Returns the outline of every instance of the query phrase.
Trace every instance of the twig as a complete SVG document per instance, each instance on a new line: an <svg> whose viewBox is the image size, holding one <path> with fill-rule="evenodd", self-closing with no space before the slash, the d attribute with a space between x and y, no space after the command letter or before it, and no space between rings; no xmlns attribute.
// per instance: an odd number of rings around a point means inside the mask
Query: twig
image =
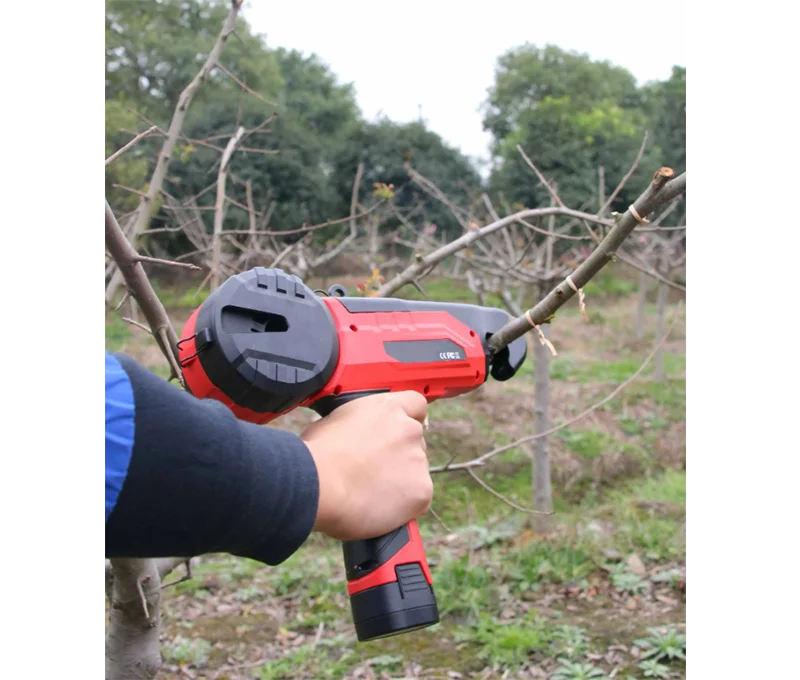
<svg viewBox="0 0 800 680"><path fill-rule="evenodd" d="M643 156L646 146L648 138L648 132L645 131L642 143L635 159L633 163L616 188L605 202L600 209L598 213L601 217L613 202L626 183L638 166Z"/></svg>
<svg viewBox="0 0 800 680"><path fill-rule="evenodd" d="M618 218L617 223L589 256L570 276L576 288L582 288L607 264L616 258L616 253L622 243L639 222L632 212L631 207L640 217L644 218L665 202L684 192L686 187L686 173L673 179L674 172L669 168L660 168L650 185L628 210ZM565 279L549 293L542 301L522 315L509 322L493 335L489 342L490 353L495 353L526 333L534 327L551 319L557 310L567 302L576 293Z"/></svg>
<svg viewBox="0 0 800 680"><path fill-rule="evenodd" d="M127 300L128 300L130 296L130 292L126 289L120 301L116 306L114 311L119 311Z"/></svg>
<svg viewBox="0 0 800 680"><path fill-rule="evenodd" d="M311 269L314 269L328 262L339 255L351 242L355 240L358 234L357 225L357 213L358 195L362 179L363 170L364 168L363 163L359 163L353 185L351 194L350 223L350 232L337 246L322 254L311 263Z"/></svg>
<svg viewBox="0 0 800 680"><path fill-rule="evenodd" d="M659 281L663 282L668 286L680 291L686 292L686 287L674 282L660 274L655 270L644 265L638 263L631 257L622 251L618 251L616 255L619 260Z"/></svg>
<svg viewBox="0 0 800 680"><path fill-rule="evenodd" d="M201 268L193 264L174 261L151 257L141 255L137 255L136 261L156 264L160 264L193 270L200 270Z"/></svg>
<svg viewBox="0 0 800 680"><path fill-rule="evenodd" d="M313 647L316 647L319 643L321 641L325 625L324 621L320 621L315 637L313 644Z"/></svg>
<svg viewBox="0 0 800 680"><path fill-rule="evenodd" d="M470 231L429 254L417 260L403 271L382 286L377 293L381 298L390 295L408 283L413 279L417 279L419 274L431 266L467 247L472 243L483 237L496 231L507 227L523 218L551 215L564 215L602 224L606 221L590 214L562 207L546 207L548 208L527 209L510 215L483 227Z"/></svg>
<svg viewBox="0 0 800 680"><path fill-rule="evenodd" d="M228 38L235 28L238 14L242 4L241 0L234 0L215 43L202 66L179 96L161 151L148 187L147 200L140 201L129 237L132 243L147 229L152 217L156 201L162 189L175 145L180 135L184 120L193 98L218 60ZM106 301L110 302L115 296L117 289L123 282L123 277L118 267L113 273L106 289Z"/></svg>
<svg viewBox="0 0 800 680"><path fill-rule="evenodd" d="M147 130L138 134L130 141L110 156L105 161L105 166L107 166L116 160L120 156L132 147L142 139L150 134L150 133L158 127L154 125Z"/></svg>
<svg viewBox="0 0 800 680"><path fill-rule="evenodd" d="M527 436L505 445L496 448L472 460L453 465L449 463L443 466L430 468L430 473L444 472L483 466L486 461L499 454L531 441L548 436L581 420L603 406L614 398L641 374L664 343L671 332L678 318L677 312L673 318L667 330L636 371L604 398L572 418L543 432Z"/></svg>
<svg viewBox="0 0 800 680"><path fill-rule="evenodd" d="M475 481L485 489L498 498L513 508L519 511L535 515L554 515L553 511L548 512L538 511L520 506L507 498L494 489L483 480L478 477L471 467L467 467L466 470Z"/></svg>
<svg viewBox="0 0 800 680"><path fill-rule="evenodd" d="M275 107L275 105L260 94L250 88L242 81L217 61L215 67L222 71L226 75L239 85L241 88L269 106Z"/></svg>
<svg viewBox="0 0 800 680"><path fill-rule="evenodd" d="M141 579L137 579L136 584L142 607L144 612L145 618L149 620L150 616L147 603L146 597L143 588L143 584Z"/></svg>
<svg viewBox="0 0 800 680"><path fill-rule="evenodd" d="M436 512L432 506L428 509L434 517L442 526L448 533L452 533L452 531L437 512Z"/></svg>
<svg viewBox="0 0 800 680"><path fill-rule="evenodd" d="M542 174L531 160L526 154L519 143L516 148L521 155L526 164L533 170L539 180L543 184L557 204L562 207L566 207L556 192L547 181Z"/></svg>
<svg viewBox="0 0 800 680"><path fill-rule="evenodd" d="M168 558L169 566L174 563L181 564L185 564L186 568L186 573L178 579L161 585L162 590L192 579L193 577L191 565L191 558ZM159 572L162 578L166 575L161 565L165 560L158 560L157 565L159 568Z"/></svg>
<svg viewBox="0 0 800 680"><path fill-rule="evenodd" d="M153 336L151 329L137 321L132 319L128 317L122 317L122 320L143 330L149 334Z"/></svg>
<svg viewBox="0 0 800 680"><path fill-rule="evenodd" d="M224 207L226 195L226 181L230 160L245 130L244 126L240 126L235 135L231 138L226 146L220 162L217 179L217 189L212 240L212 266L211 291L215 290L219 287L221 271L221 237L223 225Z"/></svg>
<svg viewBox="0 0 800 680"><path fill-rule="evenodd" d="M281 236L302 233L306 233L327 227L346 223L365 216L375 211L382 203L382 200L354 217L350 216L333 220L329 220L321 223L295 229L285 230L260 230L252 232L248 230L226 230L225 234L242 235L251 234L260 235Z"/></svg>

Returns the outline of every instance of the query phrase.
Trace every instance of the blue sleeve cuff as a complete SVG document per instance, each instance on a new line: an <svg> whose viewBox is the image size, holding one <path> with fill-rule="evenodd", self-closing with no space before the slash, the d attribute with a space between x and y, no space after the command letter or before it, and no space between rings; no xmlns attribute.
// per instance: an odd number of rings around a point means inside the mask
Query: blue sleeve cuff
<svg viewBox="0 0 800 680"><path fill-rule="evenodd" d="M135 425L134 420L135 411L133 390L128 375L115 357L106 350L105 359L105 517L107 521L116 504L128 471L133 450Z"/></svg>

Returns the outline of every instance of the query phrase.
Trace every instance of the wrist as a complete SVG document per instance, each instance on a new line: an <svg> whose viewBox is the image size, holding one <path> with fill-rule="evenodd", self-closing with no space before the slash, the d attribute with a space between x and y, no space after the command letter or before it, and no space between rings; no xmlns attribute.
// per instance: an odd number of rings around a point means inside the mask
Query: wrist
<svg viewBox="0 0 800 680"><path fill-rule="evenodd" d="M318 499L316 519L313 526L312 531L328 535L335 534L338 523L344 495L340 477L336 468L331 463L330 458L322 453L319 440L304 441L316 466L318 482Z"/></svg>

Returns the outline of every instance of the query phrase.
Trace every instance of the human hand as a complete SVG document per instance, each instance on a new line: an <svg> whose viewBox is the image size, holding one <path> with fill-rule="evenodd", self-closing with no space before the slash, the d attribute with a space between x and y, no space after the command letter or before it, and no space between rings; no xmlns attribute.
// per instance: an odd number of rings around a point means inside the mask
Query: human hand
<svg viewBox="0 0 800 680"><path fill-rule="evenodd" d="M320 491L317 517L314 530L340 540L353 540L373 538L394 530L426 512L431 504L433 489L426 453L423 424L427 414L427 399L417 392L408 391L371 395L348 402L327 416L311 424L299 435L309 449L317 467Z"/></svg>

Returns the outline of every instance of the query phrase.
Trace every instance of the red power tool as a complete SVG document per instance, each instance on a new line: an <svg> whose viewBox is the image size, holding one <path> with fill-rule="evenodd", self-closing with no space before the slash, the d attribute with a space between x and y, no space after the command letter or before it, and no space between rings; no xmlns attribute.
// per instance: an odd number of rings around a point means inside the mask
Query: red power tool
<svg viewBox="0 0 800 680"><path fill-rule="evenodd" d="M319 296L296 277L280 270L258 267L228 279L188 318L179 343L179 358L188 388L198 398L213 398L227 405L239 419L264 424L297 407L309 407L324 417L349 400L380 392L414 390L426 396L429 402L466 393L484 384L489 374L501 382L512 377L526 358L526 340L521 337L496 354L490 356L486 341L511 318L501 309L465 304L347 296L344 287L334 286ZM352 613L358 639L363 642L429 626L440 621L431 576L416 520L387 534L370 540L344 542L343 551Z"/></svg>

